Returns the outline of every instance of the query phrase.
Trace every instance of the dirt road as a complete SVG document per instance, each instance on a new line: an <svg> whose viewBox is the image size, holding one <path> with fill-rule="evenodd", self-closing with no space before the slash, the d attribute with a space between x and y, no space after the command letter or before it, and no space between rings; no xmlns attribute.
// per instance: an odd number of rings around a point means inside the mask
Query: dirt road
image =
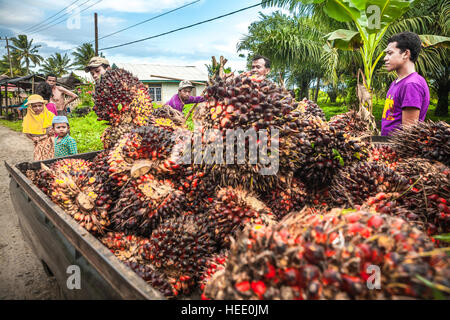
<svg viewBox="0 0 450 320"><path fill-rule="evenodd" d="M9 299L57 299L58 295L58 288L54 279L48 277L45 273L41 262L36 258L28 245L23 239L19 226L17 217L10 199L9 188L10 179L4 164L4 160L11 164L32 160L33 154L33 143L21 133L13 131L0 125L0 300Z"/></svg>

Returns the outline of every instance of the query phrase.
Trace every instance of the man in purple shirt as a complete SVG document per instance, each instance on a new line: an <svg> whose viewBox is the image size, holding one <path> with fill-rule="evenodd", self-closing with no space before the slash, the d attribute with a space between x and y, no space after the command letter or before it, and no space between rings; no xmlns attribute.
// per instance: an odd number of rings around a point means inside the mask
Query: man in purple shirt
<svg viewBox="0 0 450 320"><path fill-rule="evenodd" d="M194 88L193 84L189 81L188 80L184 80L180 82L179 86L178 93L173 96L169 101L164 104L168 105L177 110L181 112L183 111L183 108L185 104L197 103L203 102L206 100L201 96L196 96L198 97L190 96L190 95L192 91L192 88Z"/></svg>
<svg viewBox="0 0 450 320"><path fill-rule="evenodd" d="M387 71L396 71L398 78L391 84L387 94L385 105L382 116L382 126L381 135L386 136L391 135L395 129L400 129L402 125L406 125L418 121L424 121L426 116L430 101L430 95L428 86L424 78L415 71L415 65L421 49L421 41L417 34L409 32L402 32L389 38L384 60Z"/></svg>

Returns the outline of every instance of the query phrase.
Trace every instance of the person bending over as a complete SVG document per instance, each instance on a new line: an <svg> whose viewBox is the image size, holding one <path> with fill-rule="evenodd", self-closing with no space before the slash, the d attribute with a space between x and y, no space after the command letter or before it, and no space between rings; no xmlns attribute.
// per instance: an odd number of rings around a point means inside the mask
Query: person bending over
<svg viewBox="0 0 450 320"><path fill-rule="evenodd" d="M178 93L173 96L169 101L164 104L168 105L177 110L182 112L185 104L198 103L206 101L202 96L191 96L192 88L194 88L193 84L187 80L182 80L179 85Z"/></svg>

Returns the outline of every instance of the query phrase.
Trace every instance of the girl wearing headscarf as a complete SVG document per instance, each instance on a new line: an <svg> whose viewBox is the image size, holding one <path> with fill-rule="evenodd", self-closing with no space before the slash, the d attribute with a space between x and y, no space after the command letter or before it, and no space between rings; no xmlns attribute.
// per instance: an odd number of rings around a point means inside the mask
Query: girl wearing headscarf
<svg viewBox="0 0 450 320"><path fill-rule="evenodd" d="M33 141L34 145L34 160L37 161L54 158L54 144L53 140L54 132L52 128L52 122L54 115L44 105L48 102L39 95L30 95L26 104L28 107L28 111L23 121L23 133L25 133L27 137Z"/></svg>

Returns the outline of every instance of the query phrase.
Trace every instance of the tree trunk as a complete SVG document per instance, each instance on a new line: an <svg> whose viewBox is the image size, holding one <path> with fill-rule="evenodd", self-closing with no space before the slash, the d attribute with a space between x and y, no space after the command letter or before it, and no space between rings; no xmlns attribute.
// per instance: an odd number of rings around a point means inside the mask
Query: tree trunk
<svg viewBox="0 0 450 320"><path fill-rule="evenodd" d="M437 106L435 110L435 116L448 116L448 105L449 101L448 97L450 89L450 81L447 74L443 74L448 78L442 79L443 80L437 82L438 86L437 90L438 100Z"/></svg>
<svg viewBox="0 0 450 320"><path fill-rule="evenodd" d="M299 100L303 100L301 99L305 98L309 99L309 90L308 81L302 80L299 85Z"/></svg>
<svg viewBox="0 0 450 320"><path fill-rule="evenodd" d="M314 101L317 103L318 99L318 97L320 86L320 75L317 79L317 81L315 95Z"/></svg>

